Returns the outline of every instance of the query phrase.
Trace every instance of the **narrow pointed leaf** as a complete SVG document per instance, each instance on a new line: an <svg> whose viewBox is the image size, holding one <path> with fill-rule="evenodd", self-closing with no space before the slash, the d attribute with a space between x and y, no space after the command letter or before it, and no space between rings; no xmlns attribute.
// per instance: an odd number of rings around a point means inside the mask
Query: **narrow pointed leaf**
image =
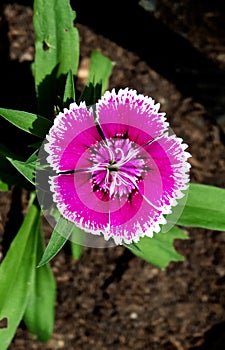
<svg viewBox="0 0 225 350"><path fill-rule="evenodd" d="M85 88L80 98L80 101L86 101L86 104L89 105L96 103L102 95L108 86L110 76L112 72L112 62L106 57L98 51L93 51L91 56L91 60L88 80Z"/></svg>
<svg viewBox="0 0 225 350"><path fill-rule="evenodd" d="M26 161L26 164L31 163L36 163L38 159L38 150L34 151Z"/></svg>
<svg viewBox="0 0 225 350"><path fill-rule="evenodd" d="M54 325L54 312L56 291L55 280L51 269L48 263L46 265L39 268L35 268L31 285L30 289L30 293L28 302L23 319L27 327L30 332L36 334L38 340L44 342L49 340L52 334L53 329ZM43 238L41 230L41 221L39 220L37 229L38 233L38 240L36 248L36 256L35 267L40 260L44 250Z"/></svg>
<svg viewBox="0 0 225 350"><path fill-rule="evenodd" d="M43 266L56 256L65 244L67 240L68 239L61 235L55 230L54 230L52 234L49 242L37 267L39 268Z"/></svg>
<svg viewBox="0 0 225 350"><path fill-rule="evenodd" d="M69 105L70 103L75 101L75 93L74 80L72 70L69 70L67 77L66 82L64 93L63 102L65 107L69 107Z"/></svg>
<svg viewBox="0 0 225 350"><path fill-rule="evenodd" d="M79 242L82 242L82 239L84 235L84 231L77 227L74 223L70 222L61 215L57 209L56 209L52 211L52 214L56 220L57 223L54 229L49 242L45 250L41 260L39 263L38 267L42 266L48 262L54 257L55 257L65 244L70 237L73 243L75 239L79 239ZM74 251L76 248L76 256L78 256L78 253L81 254L81 247L74 247Z"/></svg>
<svg viewBox="0 0 225 350"><path fill-rule="evenodd" d="M225 189L219 188L218 187L200 184L191 184L189 188L187 200L186 204L182 213L180 217L176 223L183 226L194 227L200 227L208 229L223 231L225 230Z"/></svg>
<svg viewBox="0 0 225 350"><path fill-rule="evenodd" d="M22 225L11 245L0 267L0 319L7 318L8 322L8 327L0 330L1 350L7 350L25 311L29 296L31 283L33 279L33 275L35 267L35 249L37 236L36 231L39 215L39 210L33 203L30 207Z"/></svg>
<svg viewBox="0 0 225 350"><path fill-rule="evenodd" d="M83 248L82 245L72 242L71 243L71 250L73 258L76 260L80 259L80 256L81 258Z"/></svg>
<svg viewBox="0 0 225 350"><path fill-rule="evenodd" d="M72 232L72 229L73 225L69 226L70 229L68 230L68 221L61 216L57 217L57 223L54 229L49 242L40 261L38 265L38 267L40 267L44 265L57 255L62 248L63 247L70 236ZM65 235L60 234L65 231Z"/></svg>
<svg viewBox="0 0 225 350"><path fill-rule="evenodd" d="M12 124L26 132L39 137L44 138L52 124L49 120L45 118L38 115L22 111L8 109L0 108L0 116L1 116Z"/></svg>
<svg viewBox="0 0 225 350"><path fill-rule="evenodd" d="M35 185L35 176L36 162L23 162L15 160L12 159L7 157L7 158L12 165L32 184Z"/></svg>
<svg viewBox="0 0 225 350"><path fill-rule="evenodd" d="M18 170L8 161L6 157L5 157L0 154L0 181L6 184L7 184L9 189L14 185L19 185L17 186L23 187L29 190L31 190L33 189L33 185L30 184L21 174L22 173L18 173Z"/></svg>
<svg viewBox="0 0 225 350"><path fill-rule="evenodd" d="M139 250L130 249L128 244L127 246L134 254L151 263L156 266L162 268L166 268L170 262L175 261L183 261L184 257L178 253L175 249L173 244L175 239L188 239L187 234L182 230L175 226L171 230L166 233L159 232L158 234L155 234L153 238L145 237L141 238L139 242L135 244Z"/></svg>
<svg viewBox="0 0 225 350"><path fill-rule="evenodd" d="M98 51L93 51L91 57L90 71L89 72L88 83L93 83L93 85L95 85L99 83L102 87L101 94L103 94L106 89L107 89L110 76L112 72L112 65L113 67L111 60L109 59L100 52Z"/></svg>

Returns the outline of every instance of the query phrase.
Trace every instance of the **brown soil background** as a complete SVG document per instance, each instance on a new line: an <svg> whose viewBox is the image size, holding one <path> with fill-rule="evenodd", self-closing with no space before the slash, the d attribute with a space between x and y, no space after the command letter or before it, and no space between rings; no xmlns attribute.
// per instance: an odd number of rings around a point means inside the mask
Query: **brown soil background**
<svg viewBox="0 0 225 350"><path fill-rule="evenodd" d="M9 350L35 349L40 350L72 350L76 349L85 350L214 350L225 349L225 232L216 232L200 229L188 229L189 240L175 242L178 251L186 257L185 262L171 263L164 271L134 256L123 247L104 249L85 248L80 261L73 261L67 249L63 249L51 263L57 283L57 296L54 332L50 341L44 344L36 341L33 335L29 334L21 322ZM77 82L78 92L82 89L87 77L89 60L92 50L99 50L115 63L108 88L131 87L161 103L161 111L165 111L173 129L189 146L189 151L192 155L191 181L225 188L225 119L224 115L225 95L225 30L224 26L225 10L220 1L184 1L156 0L151 2L155 7L153 12L146 11L134 1L124 1L124 6L118 2L105 5L101 2L71 1L71 5L77 12L76 24L80 34L80 67ZM34 56L34 36L32 22L32 8L29 1L4 1L1 5L0 34L1 85L0 106L30 111L35 107L30 66ZM0 236L2 242L6 228L15 231L17 227L15 217L20 217L27 198L24 193L7 192L0 194ZM110 8L112 19L106 16Z"/></svg>

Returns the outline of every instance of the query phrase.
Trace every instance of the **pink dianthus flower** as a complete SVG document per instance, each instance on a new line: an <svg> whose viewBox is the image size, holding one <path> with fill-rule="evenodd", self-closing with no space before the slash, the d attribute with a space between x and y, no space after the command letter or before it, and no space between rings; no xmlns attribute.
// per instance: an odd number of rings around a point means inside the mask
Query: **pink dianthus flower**
<svg viewBox="0 0 225 350"><path fill-rule="evenodd" d="M48 135L45 149L48 154L47 160L56 173L50 180L50 188L53 193L53 199L61 215L82 229L93 234L103 234L106 240L113 238L116 244L138 242L140 237L147 236L151 237L160 230L160 226L166 223L165 214L171 213L171 209L183 195L182 191L188 188L190 164L186 161L190 155L185 150L187 146L182 139L170 134L168 121L166 122L165 113L159 113L159 104L155 104L154 100L128 88L120 89L117 94L114 89L105 93L95 106L87 107L84 101L79 105L72 103L69 108L58 114Z"/></svg>

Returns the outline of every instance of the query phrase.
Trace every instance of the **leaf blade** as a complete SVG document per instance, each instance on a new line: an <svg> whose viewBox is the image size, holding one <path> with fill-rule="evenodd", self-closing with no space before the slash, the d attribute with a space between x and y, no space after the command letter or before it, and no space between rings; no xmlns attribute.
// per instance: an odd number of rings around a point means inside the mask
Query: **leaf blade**
<svg viewBox="0 0 225 350"><path fill-rule="evenodd" d="M35 268L34 274L30 290L29 298L23 318L29 332L33 333L37 335L39 341L45 342L49 340L52 334L54 325L54 310L56 294L56 288L54 276L50 267L48 263L40 268ZM43 253L44 249L43 238L41 228L41 222L39 219L38 229L38 240L37 244L35 266L39 261Z"/></svg>
<svg viewBox="0 0 225 350"><path fill-rule="evenodd" d="M43 117L36 114L34 114L22 111L9 109L1 108L0 109L0 115L9 122L18 128L24 131L33 135L44 139L48 131L52 124L49 120Z"/></svg>
<svg viewBox="0 0 225 350"><path fill-rule="evenodd" d="M74 223L69 221L62 216L57 209L53 209L52 214L56 220L57 223L54 229L49 242L45 250L40 262L39 261L38 267L42 266L47 263L58 254L69 238L71 240L71 244L75 244L74 249L76 252L74 251L75 256L80 256L82 249L82 244L84 236L84 231L76 226Z"/></svg>
<svg viewBox="0 0 225 350"><path fill-rule="evenodd" d="M220 188L218 187L200 184L191 184L189 188L187 200L186 204L180 217L177 222L178 225L192 227L198 227L215 230L221 231L225 231L225 189Z"/></svg>
<svg viewBox="0 0 225 350"><path fill-rule="evenodd" d="M75 101L75 91L73 75L72 70L70 69L67 76L64 93L63 100L64 107L69 107L69 105L70 103Z"/></svg>
<svg viewBox="0 0 225 350"><path fill-rule="evenodd" d="M48 244L45 250L37 267L39 268L47 263L56 256L65 244L69 238L72 232L73 227L70 223L68 227L68 222L65 218L61 216L58 210L53 210L53 215L57 221L57 223L53 231ZM67 233L64 237L60 232L65 232L65 228Z"/></svg>
<svg viewBox="0 0 225 350"><path fill-rule="evenodd" d="M23 162L9 158L10 157L7 157L8 161L20 172L31 184L35 186L35 176L36 162Z"/></svg>
<svg viewBox="0 0 225 350"><path fill-rule="evenodd" d="M3 350L7 350L10 343L23 316L26 307L30 289L30 284L33 277L35 258L34 253L37 237L35 233L36 225L38 218L39 212L36 206L32 204L30 207L22 225L11 245L0 267L0 301L1 305L0 310L0 319L4 317L8 318L8 328L0 329L1 349Z"/></svg>
<svg viewBox="0 0 225 350"><path fill-rule="evenodd" d="M0 191L8 191L10 187L9 186L6 182L3 182L0 178Z"/></svg>
<svg viewBox="0 0 225 350"><path fill-rule="evenodd" d="M170 262L175 261L184 261L184 257L178 253L175 249L173 245L175 239L186 239L188 238L186 233L175 225L172 229L165 234L161 232L155 234L153 238L145 237L141 238L139 242L135 245L139 248L137 249L129 248L129 245L126 247L131 250L134 254L158 267L162 269L166 268Z"/></svg>
<svg viewBox="0 0 225 350"><path fill-rule="evenodd" d="M79 260L82 254L83 247L82 246L82 245L72 242L71 243L71 250L73 259L78 260Z"/></svg>
<svg viewBox="0 0 225 350"><path fill-rule="evenodd" d="M64 85L64 79L70 69L76 76L79 59L79 40L77 28L74 27L74 22L76 15L72 9L69 0L62 1L60 0L34 0L34 17L33 21L36 36L35 47L36 54L33 69L35 80L35 85L39 108L40 113L44 115L51 115L54 111L54 106L56 103L56 95L63 97Z"/></svg>
<svg viewBox="0 0 225 350"><path fill-rule="evenodd" d="M106 90L108 86L108 82L111 74L113 65L110 59L109 59L99 51L93 51L91 55L91 61L89 75L88 79L88 83L92 83L95 85L99 83L102 87L101 94L103 94L105 90Z"/></svg>
<svg viewBox="0 0 225 350"><path fill-rule="evenodd" d="M80 101L85 101L87 105L91 105L97 102L108 86L109 80L112 70L113 65L111 61L104 55L97 51L93 51L91 56L91 60L88 79L86 86L80 98Z"/></svg>

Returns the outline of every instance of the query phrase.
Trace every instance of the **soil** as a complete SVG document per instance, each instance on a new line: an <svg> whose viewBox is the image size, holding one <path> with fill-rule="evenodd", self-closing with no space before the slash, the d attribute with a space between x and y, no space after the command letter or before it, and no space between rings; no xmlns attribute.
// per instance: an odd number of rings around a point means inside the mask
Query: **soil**
<svg viewBox="0 0 225 350"><path fill-rule="evenodd" d="M225 233L193 228L187 230L189 239L175 242L176 249L187 258L184 262L171 263L166 269L162 270L136 257L123 247L104 249L84 248L81 260L74 261L65 247L52 261L51 265L57 282L57 298L55 312L55 325L52 339L46 343L40 343L20 324L9 350L22 350L26 349L47 350L59 349L66 350L129 350L224 350L225 338ZM225 119L224 115L225 95L225 31L224 27L225 9L221 1L166 0L144 1L145 9L132 0L123 0L123 4L115 0L110 6L103 1L70 1L77 14L76 24L80 37L80 64L77 81L77 90L81 91L87 78L91 50L99 50L115 63L108 88L129 87L152 97L161 104L161 111L165 111L172 128L189 146L192 182L225 187ZM0 45L1 75L1 86L0 103L1 107L21 109L31 111L35 108L33 82L29 66L34 58L34 35L32 23L32 9L28 1L2 1L0 29L2 40ZM11 233L16 232L21 219L22 209L26 203L26 191L0 193L0 236L2 241L10 227ZM45 225L46 237L50 229Z"/></svg>

